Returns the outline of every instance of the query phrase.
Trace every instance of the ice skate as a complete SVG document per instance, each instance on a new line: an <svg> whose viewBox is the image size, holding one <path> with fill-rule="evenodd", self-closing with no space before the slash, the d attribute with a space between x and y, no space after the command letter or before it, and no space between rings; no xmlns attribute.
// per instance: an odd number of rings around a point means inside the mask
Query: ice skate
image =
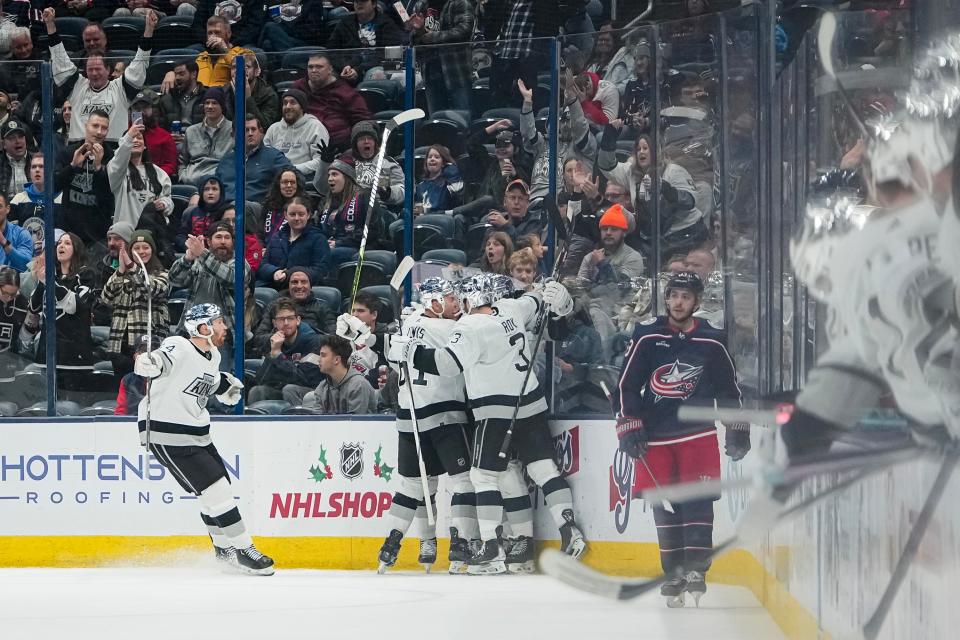
<svg viewBox="0 0 960 640"><path fill-rule="evenodd" d="M270 557L263 554L252 545L244 549L237 550L235 554L239 569L243 573L251 575L256 575L269 576L274 574L274 561Z"/></svg>
<svg viewBox="0 0 960 640"><path fill-rule="evenodd" d="M222 573L238 573L240 569L237 559L236 549L233 547L222 548L214 546L215 552L215 558Z"/></svg>
<svg viewBox="0 0 960 640"><path fill-rule="evenodd" d="M469 544L467 540L459 536L459 531L454 527L450 527L450 534L449 566L448 573L455 575L466 573L467 565L471 555Z"/></svg>
<svg viewBox="0 0 960 640"><path fill-rule="evenodd" d="M693 596L696 606L699 607L699 603L701 598L706 591L705 577L704 573L697 571L688 571L685 576L686 586L686 591Z"/></svg>
<svg viewBox="0 0 960 640"><path fill-rule="evenodd" d="M560 527L561 541L561 551L574 558L580 558L587 549L587 544L582 532L574 521L574 515L572 510L566 509L561 513L566 523Z"/></svg>
<svg viewBox="0 0 960 640"><path fill-rule="evenodd" d="M668 608L682 608L685 604L685 600L684 595L687 584L685 578L680 575L669 580L662 585L660 589L660 594L666 598L666 604Z"/></svg>
<svg viewBox="0 0 960 640"><path fill-rule="evenodd" d="M535 567L533 555L533 539L527 536L521 536L511 541L510 551L506 555L505 563L509 573L522 574L531 574L535 572Z"/></svg>
<svg viewBox="0 0 960 640"><path fill-rule="evenodd" d="M437 542L436 538L431 538L429 539L422 539L420 542L420 548L418 562L423 566L426 573L430 573L433 565L436 561L437 555Z"/></svg>
<svg viewBox="0 0 960 640"><path fill-rule="evenodd" d="M394 529L390 531L384 542L379 553L379 561L378 574L384 574L388 568L394 566L397 560L403 535L401 531Z"/></svg>
<svg viewBox="0 0 960 640"><path fill-rule="evenodd" d="M467 572L472 575L502 574L507 572L505 564L506 555L498 541L494 540L484 541L479 550L469 560Z"/></svg>

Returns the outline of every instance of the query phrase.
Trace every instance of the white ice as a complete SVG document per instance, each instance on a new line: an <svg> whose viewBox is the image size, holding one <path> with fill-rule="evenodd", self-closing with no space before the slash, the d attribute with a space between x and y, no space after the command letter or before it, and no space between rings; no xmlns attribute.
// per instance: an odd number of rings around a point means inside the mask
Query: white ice
<svg viewBox="0 0 960 640"><path fill-rule="evenodd" d="M287 570L270 577L220 575L213 566L193 568L29 569L0 569L0 637L10 640L86 640L272 639L497 640L501 638L590 640L603 638L656 640L667 639L751 640L784 638L777 626L749 591L741 588L710 584L700 609L691 608L668 610L658 595L623 603L607 601L571 589L545 576L498 576L478 577L400 572L379 576L372 572Z"/></svg>

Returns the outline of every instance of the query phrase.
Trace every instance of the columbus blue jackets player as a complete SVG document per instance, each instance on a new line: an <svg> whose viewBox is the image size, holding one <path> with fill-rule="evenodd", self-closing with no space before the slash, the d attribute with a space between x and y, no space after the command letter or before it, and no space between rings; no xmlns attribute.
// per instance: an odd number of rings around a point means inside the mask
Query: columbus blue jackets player
<svg viewBox="0 0 960 640"><path fill-rule="evenodd" d="M635 490L642 491L655 486L651 473L660 485L720 478L720 463L717 433L713 424L693 424L680 422L677 417L679 407L688 400L739 406L741 397L733 361L725 347L723 333L702 319L694 318L703 290L703 283L695 272L681 272L671 276L665 289L666 314L636 326L619 383L620 410L616 428L621 450L635 458L645 457L649 470L643 465L635 465ZM706 590L705 573L709 569L714 517L713 497L673 504L675 512L671 513L657 506L653 507L663 570L671 579L660 588L670 607L683 607L685 592L690 592L697 603ZM726 454L736 461L750 450L749 424L736 424L727 430L725 441Z"/></svg>

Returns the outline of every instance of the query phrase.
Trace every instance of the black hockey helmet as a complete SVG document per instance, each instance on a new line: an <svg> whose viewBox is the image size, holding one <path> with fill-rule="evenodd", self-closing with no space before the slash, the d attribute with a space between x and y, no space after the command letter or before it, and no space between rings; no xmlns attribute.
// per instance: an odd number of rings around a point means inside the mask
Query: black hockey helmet
<svg viewBox="0 0 960 640"><path fill-rule="evenodd" d="M700 277L697 273L689 271L681 271L670 275L664 290L664 297L668 298L672 289L684 289L692 292L699 300L704 290L704 285Z"/></svg>

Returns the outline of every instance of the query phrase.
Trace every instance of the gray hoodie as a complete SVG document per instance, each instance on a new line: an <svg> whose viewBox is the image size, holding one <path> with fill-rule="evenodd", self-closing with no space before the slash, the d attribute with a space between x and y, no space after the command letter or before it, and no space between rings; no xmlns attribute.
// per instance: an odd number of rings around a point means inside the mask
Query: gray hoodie
<svg viewBox="0 0 960 640"><path fill-rule="evenodd" d="M377 409L377 396L376 392L366 378L352 367L347 370L346 375L337 384L328 377L322 381L315 390L308 393L304 397L302 406L319 410L325 414L375 414Z"/></svg>
<svg viewBox="0 0 960 640"><path fill-rule="evenodd" d="M270 125L264 138L264 145L281 151L305 178L308 183L313 179L320 165L320 145L329 143L329 133L325 126L314 116L310 114L306 114L290 125L283 119Z"/></svg>

